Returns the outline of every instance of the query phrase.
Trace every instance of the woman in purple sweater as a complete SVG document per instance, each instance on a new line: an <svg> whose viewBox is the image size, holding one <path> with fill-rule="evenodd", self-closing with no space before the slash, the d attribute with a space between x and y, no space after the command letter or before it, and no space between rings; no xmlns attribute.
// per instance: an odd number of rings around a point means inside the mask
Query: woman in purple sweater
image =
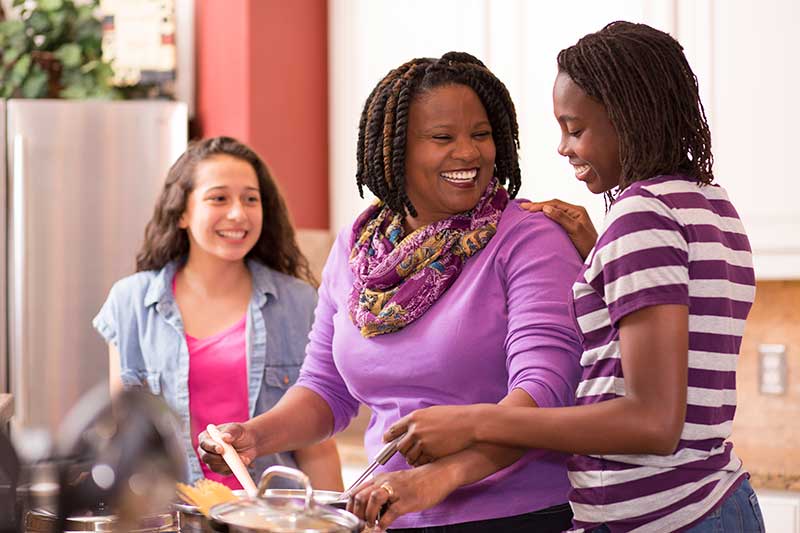
<svg viewBox="0 0 800 533"><path fill-rule="evenodd" d="M518 132L514 106L504 85L478 60L468 54L451 52L438 59L415 59L388 73L368 98L360 121L357 182L360 190L365 184L379 199L338 236L325 267L307 354L299 380L272 410L245 423L225 425L226 436L247 462L262 454L306 446L344 429L363 403L373 411L364 442L370 457L382 446L381 436L393 423L416 409L441 404L499 403L512 406L551 407L572 405L579 376L579 341L568 314L566 295L581 262L565 231L542 214L525 212L513 198L519 189ZM568 482L564 456L559 453L518 450L481 444L413 471L399 453L379 472L389 473L378 487L366 485L349 504L353 513L374 519L378 509L388 504L379 524L402 528L424 528L428 531L561 531L570 525L571 511L566 503ZM202 438L203 457L213 468L224 469L215 444Z"/></svg>

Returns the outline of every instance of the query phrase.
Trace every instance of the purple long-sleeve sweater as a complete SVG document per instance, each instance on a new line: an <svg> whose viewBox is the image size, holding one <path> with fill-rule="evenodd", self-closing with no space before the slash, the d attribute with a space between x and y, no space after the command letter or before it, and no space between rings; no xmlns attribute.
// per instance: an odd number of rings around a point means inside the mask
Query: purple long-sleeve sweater
<svg viewBox="0 0 800 533"><path fill-rule="evenodd" d="M579 374L580 342L568 313L567 297L582 263L564 231L542 214L527 213L513 200L504 211L496 233L487 246L467 261L458 279L423 316L400 331L365 339L351 321L345 302L354 281L348 264L350 228L339 234L325 267L305 362L296 386L309 388L326 400L334 415L335 433L346 427L362 402L373 412L365 437L366 453L373 458L382 445L381 435L400 418L417 409L435 405L498 402L516 387L525 391L542 407L572 405ZM515 464L479 482L458 489L435 508L402 516L392 525L399 528L434 526L518 515L566 502L569 487L564 455L551 452L531 451ZM392 471L410 468L399 453L382 470Z"/></svg>

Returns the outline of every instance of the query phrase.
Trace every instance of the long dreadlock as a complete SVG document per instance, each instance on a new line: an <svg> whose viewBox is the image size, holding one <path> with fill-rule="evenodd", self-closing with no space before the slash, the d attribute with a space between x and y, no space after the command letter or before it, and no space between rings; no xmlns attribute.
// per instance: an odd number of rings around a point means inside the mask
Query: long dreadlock
<svg viewBox="0 0 800 533"><path fill-rule="evenodd" d="M460 52L448 52L439 59L427 58L414 59L389 72L377 85L367 99L359 122L356 181L362 198L364 184L377 197L385 202L393 212L418 216L405 191L405 158L409 107L416 97L437 87L454 84L466 85L475 91L486 110L492 129L492 135L496 147L495 172L501 185L508 183L508 194L513 198L519 191L521 178L518 160L519 139L515 108L505 85L491 73L481 61L469 54Z"/></svg>
<svg viewBox="0 0 800 533"><path fill-rule="evenodd" d="M681 174L692 176L705 185L713 181L713 161L710 132L699 95L697 79L690 67L680 44L669 35L646 25L617 21L609 24L599 31L585 36L574 45L561 51L557 58L558 67L589 95L603 104L618 135L622 173L617 192L621 192L633 182L664 174ZM613 201L614 195L608 192L608 200Z"/></svg>

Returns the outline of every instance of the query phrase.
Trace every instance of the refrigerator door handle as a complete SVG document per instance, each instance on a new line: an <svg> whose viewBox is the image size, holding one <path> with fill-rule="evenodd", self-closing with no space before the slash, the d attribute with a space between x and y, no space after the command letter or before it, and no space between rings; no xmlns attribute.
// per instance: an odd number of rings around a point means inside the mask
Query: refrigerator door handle
<svg viewBox="0 0 800 533"><path fill-rule="evenodd" d="M13 154L12 179L13 195L12 200L13 248L11 252L13 256L13 273L11 280L13 295L13 306L11 330L10 361L16 368L12 369L12 375L21 376L26 376L28 372L26 361L25 336L24 326L26 322L26 249L25 230L26 222L25 189L26 185L25 168L25 140L23 135L15 134L13 141ZM20 422L24 421L28 408L24 394L15 394L16 412L15 418ZM11 391L16 393L20 391Z"/></svg>

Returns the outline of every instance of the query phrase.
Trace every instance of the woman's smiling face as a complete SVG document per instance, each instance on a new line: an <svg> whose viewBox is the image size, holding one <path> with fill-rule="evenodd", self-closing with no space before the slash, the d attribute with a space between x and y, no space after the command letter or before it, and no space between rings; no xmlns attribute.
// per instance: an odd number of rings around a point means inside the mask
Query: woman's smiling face
<svg viewBox="0 0 800 533"><path fill-rule="evenodd" d="M434 88L418 95L412 102L409 109L405 162L406 182L406 193L419 214L416 218L407 217L407 224L414 229L471 209L475 207L493 176L496 151L490 123L485 109L476 93L467 85L451 84Z"/></svg>
<svg viewBox="0 0 800 533"><path fill-rule="evenodd" d="M585 183L590 191L597 194L606 192L616 187L619 183L622 171L617 133L603 104L588 95L565 72L559 72L553 88L553 99L554 113L561 129L561 140L558 146L558 153L568 158L575 171L576 178Z"/></svg>

